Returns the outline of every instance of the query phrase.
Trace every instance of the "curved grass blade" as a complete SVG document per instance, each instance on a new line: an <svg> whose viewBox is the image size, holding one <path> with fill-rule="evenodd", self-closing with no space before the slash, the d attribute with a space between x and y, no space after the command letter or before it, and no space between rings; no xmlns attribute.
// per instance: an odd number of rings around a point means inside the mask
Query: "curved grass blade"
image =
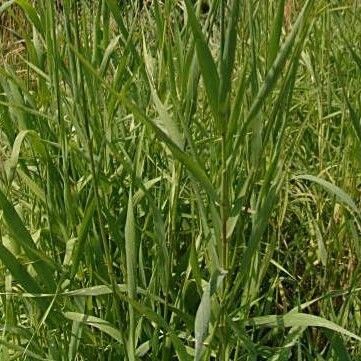
<svg viewBox="0 0 361 361"><path fill-rule="evenodd" d="M5 1L0 7L0 14L5 11L7 11L5 10L17 1L15 0L7 0L9 1Z"/></svg>
<svg viewBox="0 0 361 361"><path fill-rule="evenodd" d="M109 322L97 317L87 315L82 313L72 312L65 312L64 315L68 320L79 322L95 328L108 335L120 343L122 343L122 335L120 331L114 326Z"/></svg>
<svg viewBox="0 0 361 361"><path fill-rule="evenodd" d="M212 275L209 283L204 288L200 304L197 310L195 321L195 355L194 360L198 361L202 359L203 351L204 346L203 343L207 335L210 320L211 312L211 298L213 295L221 285L222 282L225 275L224 271L217 269Z"/></svg>
<svg viewBox="0 0 361 361"><path fill-rule="evenodd" d="M352 199L347 193L337 186L321 178L311 175L300 175L295 177L295 179L302 179L311 181L318 184L324 188L327 191L333 195L340 201L345 205L347 206L353 211L357 214L360 214L360 212L354 201Z"/></svg>
<svg viewBox="0 0 361 361"><path fill-rule="evenodd" d="M339 333L345 336L352 338L356 340L361 341L361 337L352 332L349 331L333 322L321 317L309 314L291 312L283 316L276 315L272 315L257 317L248 320L245 324L249 326L279 327L285 328L292 327L319 327L328 329Z"/></svg>
<svg viewBox="0 0 361 361"><path fill-rule="evenodd" d="M45 159L47 155L45 147L41 140L39 136L35 131L31 130L21 130L16 137L12 147L12 152L9 161L9 184L10 186L15 176L16 168L18 163L21 150L24 141L28 136L33 141L32 145L37 152Z"/></svg>

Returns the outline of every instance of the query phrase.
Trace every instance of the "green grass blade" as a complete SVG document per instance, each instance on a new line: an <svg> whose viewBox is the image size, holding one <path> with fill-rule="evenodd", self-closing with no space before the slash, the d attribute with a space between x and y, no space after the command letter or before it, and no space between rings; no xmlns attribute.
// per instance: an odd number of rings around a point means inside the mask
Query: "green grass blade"
<svg viewBox="0 0 361 361"><path fill-rule="evenodd" d="M127 277L127 281L128 297L132 300L136 298L136 290L137 286L136 282L137 268L137 244L135 223L133 206L132 199L132 191L129 194L127 214L125 228L125 241L126 257ZM130 329L129 333L128 346L128 356L130 360L135 360L135 325L135 316L133 306L129 303L129 319L130 317L129 325Z"/></svg>
<svg viewBox="0 0 361 361"><path fill-rule="evenodd" d="M203 355L204 345L203 343L207 335L211 314L211 298L215 293L222 283L225 273L217 269L212 275L209 283L204 288L200 304L197 310L195 321L195 355L194 360L197 361L201 360Z"/></svg>
<svg viewBox="0 0 361 361"><path fill-rule="evenodd" d="M185 0L185 4L186 6L190 24L194 38L196 46L197 56L204 82L207 95L209 101L209 105L212 110L214 116L217 121L219 114L218 96L220 82L218 73L216 65L212 54L208 46L202 31L201 25L197 19L191 3L189 0Z"/></svg>
<svg viewBox="0 0 361 361"><path fill-rule="evenodd" d="M46 288L55 289L55 284L54 280L51 276L56 268L53 261L37 249L35 244L30 234L12 205L7 199L2 191L0 189L0 207L3 211L3 216L9 228L9 230L15 241L23 248L29 259L33 262L33 266L37 273L40 279L42 279Z"/></svg>
<svg viewBox="0 0 361 361"><path fill-rule="evenodd" d="M41 35L43 32L43 27L40 19L37 13L35 8L33 7L29 1L25 0L16 0L16 2L24 11L26 15L37 30Z"/></svg>
<svg viewBox="0 0 361 361"><path fill-rule="evenodd" d="M359 210L355 203L352 199L347 193L337 186L319 177L318 177L311 175L300 175L294 178L297 179L301 179L308 180L310 181L318 184L331 194L335 196L340 201L345 205L347 206L353 211L357 214L359 214Z"/></svg>
<svg viewBox="0 0 361 361"><path fill-rule="evenodd" d="M152 96L155 106L159 115L159 119L154 119L153 122L181 149L183 148L183 140L175 120L171 117L166 108L162 103L157 94L151 72L150 60L149 56L145 42L144 35L143 37L143 49L147 73Z"/></svg>
<svg viewBox="0 0 361 361"><path fill-rule="evenodd" d="M269 327L318 327L325 328L339 333L343 335L354 339L361 342L361 337L352 332L347 330L333 322L321 317L309 314L301 313L292 313L287 314L283 316L272 315L253 318L247 321L248 326L249 325Z"/></svg>
<svg viewBox="0 0 361 361"><path fill-rule="evenodd" d="M41 293L41 288L37 282L34 279L27 271L25 268L6 247L0 244L0 257L3 263L10 271L13 276L22 286L27 292L34 293Z"/></svg>
<svg viewBox="0 0 361 361"><path fill-rule="evenodd" d="M95 328L108 335L117 341L117 342L122 343L122 335L120 331L109 322L97 317L92 316L81 313L73 312L65 312L64 315L68 320L79 322L89 326Z"/></svg>
<svg viewBox="0 0 361 361"><path fill-rule="evenodd" d="M267 54L267 66L269 67L273 64L279 50L280 39L282 32L282 28L284 16L285 0L280 0L277 5L276 12L272 28L271 34L268 45Z"/></svg>
<svg viewBox="0 0 361 361"><path fill-rule="evenodd" d="M282 71L291 52L297 35L302 27L305 23L308 17L314 1L312 0L307 0L302 11L299 15L295 24L294 25L292 30L281 47L272 65L267 74L263 84L256 96L246 117L245 122L243 127L244 131L248 129L256 118L260 111L265 101L275 86L277 81L282 76ZM240 137L236 148L238 148L238 143L241 141L242 137Z"/></svg>
<svg viewBox="0 0 361 361"><path fill-rule="evenodd" d="M242 2L241 0L233 0L230 7L230 17L225 38L225 43L221 61L220 72L220 78L219 101L221 111L228 113L228 103L231 91L232 75L234 64L237 45L238 21L239 21L240 9ZM229 114L223 114L227 116Z"/></svg>
<svg viewBox="0 0 361 361"><path fill-rule="evenodd" d="M78 237L72 253L71 259L72 265L72 277L77 273L81 257L85 246L86 238L88 234L90 225L93 218L96 207L96 204L93 196L92 195L87 204L85 211L84 217L79 229Z"/></svg>

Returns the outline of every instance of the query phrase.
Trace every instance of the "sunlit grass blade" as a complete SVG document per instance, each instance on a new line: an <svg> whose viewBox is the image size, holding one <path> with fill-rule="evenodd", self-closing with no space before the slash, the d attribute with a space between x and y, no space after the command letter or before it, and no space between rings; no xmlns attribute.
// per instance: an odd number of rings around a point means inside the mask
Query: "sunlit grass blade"
<svg viewBox="0 0 361 361"><path fill-rule="evenodd" d="M257 317L247 321L247 324L252 325L259 327L261 326L266 327L322 327L334 331L351 338L361 341L361 337L343 328L335 323L321 317L309 314L301 313L287 313L289 314L278 316L274 315Z"/></svg>

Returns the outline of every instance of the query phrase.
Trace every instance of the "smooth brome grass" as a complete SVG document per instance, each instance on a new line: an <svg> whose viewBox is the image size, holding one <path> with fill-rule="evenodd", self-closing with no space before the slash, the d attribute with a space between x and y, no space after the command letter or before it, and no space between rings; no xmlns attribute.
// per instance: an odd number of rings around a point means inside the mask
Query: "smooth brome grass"
<svg viewBox="0 0 361 361"><path fill-rule="evenodd" d="M1 52L0 82L0 162L1 360L251 360L350 360L359 358L361 320L359 314L360 213L359 208L360 158L360 58L361 13L358 1L264 1L237 0L221 1L70 1L20 0L1 3L2 43L19 47L16 53L6 45Z"/></svg>

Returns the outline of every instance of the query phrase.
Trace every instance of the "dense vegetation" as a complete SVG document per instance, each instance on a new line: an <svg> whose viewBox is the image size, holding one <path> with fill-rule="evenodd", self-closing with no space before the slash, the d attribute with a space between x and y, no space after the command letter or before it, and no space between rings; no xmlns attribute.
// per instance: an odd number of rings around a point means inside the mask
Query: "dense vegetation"
<svg viewBox="0 0 361 361"><path fill-rule="evenodd" d="M361 234L360 192L361 174L361 6L359 0L217 0L89 1L10 0L1 2L0 99L0 360L182 360L358 360L361 356L361 290L360 286Z"/></svg>

